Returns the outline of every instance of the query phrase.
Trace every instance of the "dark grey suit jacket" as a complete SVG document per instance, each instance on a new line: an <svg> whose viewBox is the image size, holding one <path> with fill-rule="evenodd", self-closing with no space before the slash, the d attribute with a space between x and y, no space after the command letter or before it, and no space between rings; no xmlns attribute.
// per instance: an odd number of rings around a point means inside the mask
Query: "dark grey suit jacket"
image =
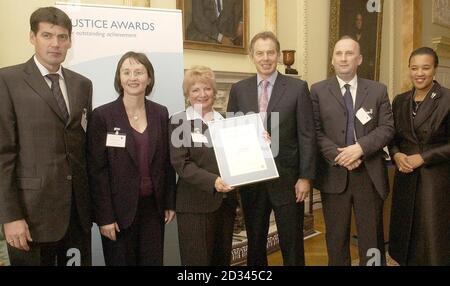
<svg viewBox="0 0 450 286"><path fill-rule="evenodd" d="M91 206L89 194L85 152L86 148L85 132L81 125L82 113L91 111L92 84L90 80L70 70L63 69L70 105L70 119L66 125L56 100L32 58L27 62L20 65L0 69L0 224L22 219L27 220L33 240L37 242L50 242L60 240L66 232L70 219L72 198L74 198L82 226L85 231L91 231Z"/></svg>
<svg viewBox="0 0 450 286"><path fill-rule="evenodd" d="M334 164L334 160L338 154L337 148L345 147L347 119L345 103L336 77L328 79L312 85L311 90L311 95L314 111L314 118L319 149L318 174L315 187L326 193L340 193L345 190L347 183L347 169ZM355 117L355 129L357 140L364 153L363 162L377 191L383 199L387 197L389 190L386 165L384 157L383 147L388 145L394 135L394 124L391 106L387 93L386 86L377 82L358 77L358 85L355 105L354 109L355 113L363 106L367 111L373 110L373 119L364 125Z"/></svg>
<svg viewBox="0 0 450 286"><path fill-rule="evenodd" d="M267 183L270 190L269 195L273 204L280 206L290 203L295 203L295 184L299 178L314 179L315 175L316 153L316 141L313 120L312 106L307 82L283 75L279 73L275 82L267 110L267 130L272 136L272 146L278 137L279 145L279 154L274 158L280 177ZM232 112L255 113L259 112L258 99L257 76L235 83L231 88L227 111ZM273 124L273 116L269 113L277 113L279 117L278 127ZM250 188L253 186L245 186L240 190Z"/></svg>

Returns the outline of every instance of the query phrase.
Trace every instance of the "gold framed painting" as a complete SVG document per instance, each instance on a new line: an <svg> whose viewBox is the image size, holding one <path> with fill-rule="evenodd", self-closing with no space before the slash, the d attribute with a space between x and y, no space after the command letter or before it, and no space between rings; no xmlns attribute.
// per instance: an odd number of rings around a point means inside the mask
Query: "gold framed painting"
<svg viewBox="0 0 450 286"><path fill-rule="evenodd" d="M182 10L183 18L183 26L184 48L190 49L243 54L247 54L248 44L249 22L249 0L177 0L177 9Z"/></svg>
<svg viewBox="0 0 450 286"><path fill-rule="evenodd" d="M363 61L358 70L358 75L364 78L379 81L382 28L383 6L384 0L331 0L330 5L330 29L329 52L329 62L328 76L335 75L331 63L335 43L343 36L349 36L359 42L361 49L361 53L363 57Z"/></svg>

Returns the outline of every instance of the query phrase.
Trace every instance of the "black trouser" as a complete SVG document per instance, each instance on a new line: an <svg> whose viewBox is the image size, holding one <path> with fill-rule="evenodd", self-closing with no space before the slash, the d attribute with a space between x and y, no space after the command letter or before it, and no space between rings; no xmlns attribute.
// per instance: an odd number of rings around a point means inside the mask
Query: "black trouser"
<svg viewBox="0 0 450 286"><path fill-rule="evenodd" d="M156 205L156 201L153 195L151 196L139 199L138 207L135 219L129 228L121 229L119 233L116 233L116 241L112 241L102 235L102 242L106 265L111 266L163 266L164 230L164 221L159 213Z"/></svg>
<svg viewBox="0 0 450 286"><path fill-rule="evenodd" d="M261 188L241 191L241 196L245 222L248 242L247 266L268 266L267 255L267 241L270 219L270 214L273 208L276 223L278 236L283 259L284 266L301 266L305 265L303 233L304 207L304 203L293 203L280 206L276 206L271 203L265 184L261 184ZM294 193L294 185L292 190Z"/></svg>

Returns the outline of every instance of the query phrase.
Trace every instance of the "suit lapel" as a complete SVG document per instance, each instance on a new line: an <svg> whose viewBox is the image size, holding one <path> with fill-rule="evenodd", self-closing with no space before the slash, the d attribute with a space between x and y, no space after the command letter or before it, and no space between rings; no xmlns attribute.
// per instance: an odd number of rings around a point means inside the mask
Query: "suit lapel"
<svg viewBox="0 0 450 286"><path fill-rule="evenodd" d="M26 75L24 79L31 88L44 100L64 123L64 118L56 100L51 90L34 62L33 57L26 63L25 70Z"/></svg>
<svg viewBox="0 0 450 286"><path fill-rule="evenodd" d="M402 111L406 109L407 113L408 114L402 114L400 118L404 118L401 122L395 123L399 126L403 125L408 128L408 131L410 131L415 141L418 141L414 128L414 119L412 115L412 109L413 111L412 103L412 99L414 92L413 90L406 95L406 99L400 103L403 105L398 109ZM407 106L402 106L405 105Z"/></svg>
<svg viewBox="0 0 450 286"><path fill-rule="evenodd" d="M334 78L330 79L328 87L330 92L341 106L345 111L346 109L342 93L338 82L336 77L332 77Z"/></svg>
<svg viewBox="0 0 450 286"><path fill-rule="evenodd" d="M117 111L118 111L115 117L117 118L117 124L120 129L121 127L120 133L126 134L126 147L125 147L135 165L138 166L137 154L134 137L133 134L133 130L129 122L128 118L122 98L123 97L119 97L116 101L117 105Z"/></svg>
<svg viewBox="0 0 450 286"><path fill-rule="evenodd" d="M270 114L274 109L282 97L286 89L286 82L284 77L282 74L278 73L278 75L275 81L274 85L268 106L267 110L268 118L269 119L270 118Z"/></svg>
<svg viewBox="0 0 450 286"><path fill-rule="evenodd" d="M368 95L368 85L362 80L358 77L358 82L356 98L355 103L354 113L356 114L356 113L362 106L364 102Z"/></svg>
<svg viewBox="0 0 450 286"><path fill-rule="evenodd" d="M149 155L148 162L150 166L155 153L156 147L157 139L159 136L160 132L159 128L160 126L159 121L159 117L156 111L152 107L150 101L146 100L146 105L145 103L146 108L147 122L147 128L149 139Z"/></svg>
<svg viewBox="0 0 450 286"><path fill-rule="evenodd" d="M432 114L437 107L438 107L439 99L441 96L441 90L440 86L436 81L433 87L427 95L422 103L416 116L414 119L414 123L413 125L414 129L416 129L420 127ZM412 106L412 102L411 100L411 104Z"/></svg>
<svg viewBox="0 0 450 286"><path fill-rule="evenodd" d="M258 93L258 86L257 77L255 76L249 80L247 85L246 90L247 95L244 97L247 102L249 109L249 111L258 112L259 112Z"/></svg>
<svg viewBox="0 0 450 286"><path fill-rule="evenodd" d="M77 100L78 99L76 95L77 89L73 80L69 73L65 72L65 71L64 67L62 70L64 75L64 79L66 86L67 90L67 94L69 102L69 112L70 116L69 121L69 125L76 118L76 114L80 114L80 105Z"/></svg>

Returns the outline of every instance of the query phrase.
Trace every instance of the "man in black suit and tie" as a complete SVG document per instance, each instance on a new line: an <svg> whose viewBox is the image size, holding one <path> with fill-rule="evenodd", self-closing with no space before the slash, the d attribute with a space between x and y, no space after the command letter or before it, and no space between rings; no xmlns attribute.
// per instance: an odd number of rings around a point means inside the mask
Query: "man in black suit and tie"
<svg viewBox="0 0 450 286"><path fill-rule="evenodd" d="M90 229L92 225L91 214L91 207L86 167L85 144L86 119L91 109L92 83L86 78L61 66L71 45L71 36L72 26L70 18L62 11L54 7L47 7L36 10L30 17L30 40L35 48L35 55L26 63L0 69L0 224L3 224L5 237L7 242L11 265L91 265Z"/></svg>
<svg viewBox="0 0 450 286"><path fill-rule="evenodd" d="M242 45L243 25L243 0L192 0L192 20L186 31L186 39L189 40L215 43L227 45Z"/></svg>
<svg viewBox="0 0 450 286"><path fill-rule="evenodd" d="M314 112L314 118L319 149L318 174L315 184L321 192L326 231L326 238L329 261L329 265L351 265L349 244L352 207L355 214L358 238L360 265L385 264L383 225L383 200L387 197L389 190L387 172L383 149L394 136L394 123L386 86L376 82L358 77L357 70L363 59L361 55L358 42L347 36L339 40L334 47L332 62L337 76L312 85L311 90Z"/></svg>
<svg viewBox="0 0 450 286"><path fill-rule="evenodd" d="M278 60L280 56L280 44L273 32L261 32L252 38L249 52L257 70L257 75L232 85L228 106L228 112L242 112L246 114L250 112L260 112L267 126L268 131L272 138L272 146L278 145L278 154L274 154L275 160L280 177L276 180L251 185L240 188L244 216L248 240L248 250L247 265L256 266L267 266L266 248L270 214L274 210L280 244L284 265L296 266L305 264L303 238L304 201L308 195L311 187L311 181L314 177L316 152L316 142L313 122L312 105L309 94L309 90L306 82L280 74L276 69Z"/></svg>

